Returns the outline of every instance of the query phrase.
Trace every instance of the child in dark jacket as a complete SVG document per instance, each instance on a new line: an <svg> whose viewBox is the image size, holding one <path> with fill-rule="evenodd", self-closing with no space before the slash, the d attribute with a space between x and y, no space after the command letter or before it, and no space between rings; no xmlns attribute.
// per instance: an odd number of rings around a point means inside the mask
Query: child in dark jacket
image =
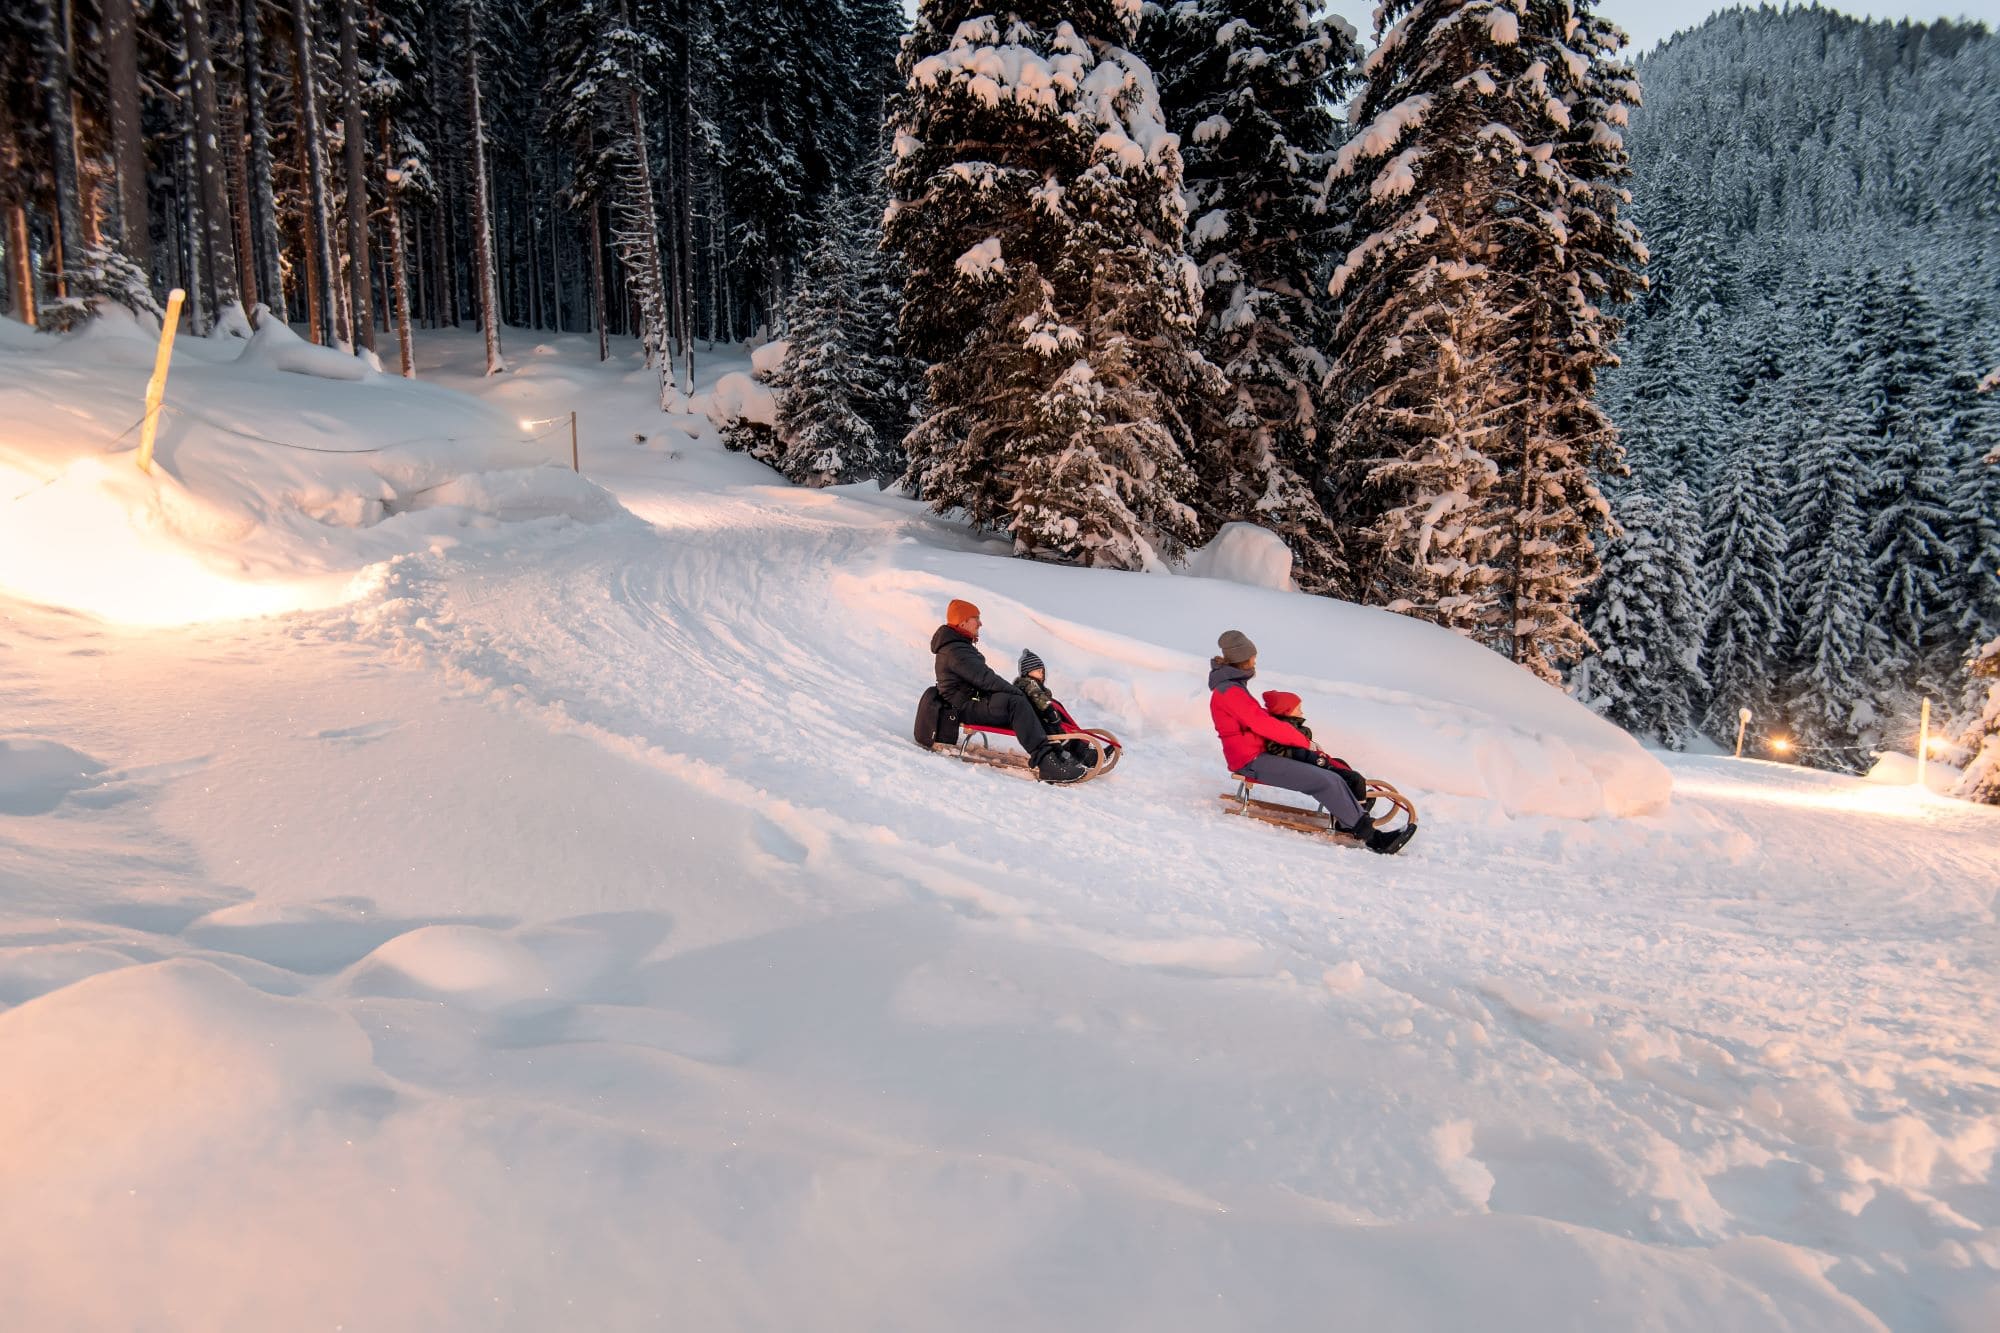
<svg viewBox="0 0 2000 1333"><path fill-rule="evenodd" d="M1019 674L1013 684L1029 699L1044 727L1053 738L1074 730L1073 720L1060 703L1054 699L1046 684L1047 671L1045 663L1031 650L1023 650L1018 665ZM1057 742L1071 759L1088 767L1094 767L1098 761L1098 749L1085 742Z"/></svg>
<svg viewBox="0 0 2000 1333"><path fill-rule="evenodd" d="M1266 741L1265 752L1321 767L1336 773L1347 783L1357 802L1365 811L1368 806L1365 778L1343 761L1328 755L1317 747L1307 748ZM1264 706L1269 713L1292 726L1312 741L1312 734L1303 715L1301 699L1297 695L1282 691L1268 691L1263 696Z"/></svg>

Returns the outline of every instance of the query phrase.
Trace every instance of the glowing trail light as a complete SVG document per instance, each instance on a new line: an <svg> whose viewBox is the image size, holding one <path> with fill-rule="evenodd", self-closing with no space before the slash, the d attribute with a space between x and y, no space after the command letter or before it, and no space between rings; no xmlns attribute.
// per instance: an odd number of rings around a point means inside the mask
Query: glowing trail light
<svg viewBox="0 0 2000 1333"><path fill-rule="evenodd" d="M542 419L523 419L518 423L523 431L533 430L539 427L556 425L567 419L569 424L572 443L572 458L573 470L580 473L580 459L578 439L577 413L573 410L565 416L558 416Z"/></svg>

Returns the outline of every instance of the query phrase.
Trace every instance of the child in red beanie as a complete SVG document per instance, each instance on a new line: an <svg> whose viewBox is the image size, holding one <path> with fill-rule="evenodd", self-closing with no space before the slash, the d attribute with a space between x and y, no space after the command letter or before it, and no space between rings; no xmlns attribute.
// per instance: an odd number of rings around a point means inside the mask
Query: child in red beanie
<svg viewBox="0 0 2000 1333"><path fill-rule="evenodd" d="M1328 755L1314 744L1311 748L1293 746L1267 740L1264 748L1267 753L1314 765L1336 773L1348 784L1357 803L1367 810L1366 779L1344 761ZM1266 692L1262 697L1266 711L1294 727L1310 741L1313 737L1302 712L1302 700L1295 694L1275 690Z"/></svg>

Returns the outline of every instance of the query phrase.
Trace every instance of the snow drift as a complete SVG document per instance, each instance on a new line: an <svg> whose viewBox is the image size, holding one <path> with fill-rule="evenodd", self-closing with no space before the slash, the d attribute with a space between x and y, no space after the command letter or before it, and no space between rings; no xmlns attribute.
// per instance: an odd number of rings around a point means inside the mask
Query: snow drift
<svg viewBox="0 0 2000 1333"><path fill-rule="evenodd" d="M158 625L262 615L337 603L355 592L354 575L383 560L494 536L505 525L536 521L601 521L622 512L607 494L556 463L556 449L526 437L519 423L453 392L381 375L365 362L304 341L269 319L251 337L178 340L150 475L133 466L154 336L114 306L76 335L52 339L0 321L0 394L11 406L0 427L0 588L26 600L71 608L120 624Z"/></svg>

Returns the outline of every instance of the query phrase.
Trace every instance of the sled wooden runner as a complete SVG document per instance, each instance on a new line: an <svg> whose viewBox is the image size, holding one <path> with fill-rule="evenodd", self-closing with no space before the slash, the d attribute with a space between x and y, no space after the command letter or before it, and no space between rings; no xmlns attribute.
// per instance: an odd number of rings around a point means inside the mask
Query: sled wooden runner
<svg viewBox="0 0 2000 1333"><path fill-rule="evenodd" d="M1219 794L1228 812L1320 837L1341 846L1358 848L1364 845L1361 840L1332 828L1325 812L1255 798L1250 794L1256 784L1239 778L1237 792ZM1367 784L1363 810L1379 827L1416 829L1418 821L1413 804L1389 783L1371 780ZM1392 821L1399 811L1406 821L1400 826Z"/></svg>
<svg viewBox="0 0 2000 1333"><path fill-rule="evenodd" d="M1000 736L1012 739L1012 733L1002 730L967 726L962 728L959 743L935 743L932 748L934 752L1019 773L1030 778L1037 777L1028 755L1022 751L1001 749L992 744L991 737ZM1059 743L1084 742L1097 752L1098 762L1072 783L1058 785L1078 785L1105 776L1117 766L1124 752L1123 744L1109 732L1094 729L1060 733L1051 738Z"/></svg>

